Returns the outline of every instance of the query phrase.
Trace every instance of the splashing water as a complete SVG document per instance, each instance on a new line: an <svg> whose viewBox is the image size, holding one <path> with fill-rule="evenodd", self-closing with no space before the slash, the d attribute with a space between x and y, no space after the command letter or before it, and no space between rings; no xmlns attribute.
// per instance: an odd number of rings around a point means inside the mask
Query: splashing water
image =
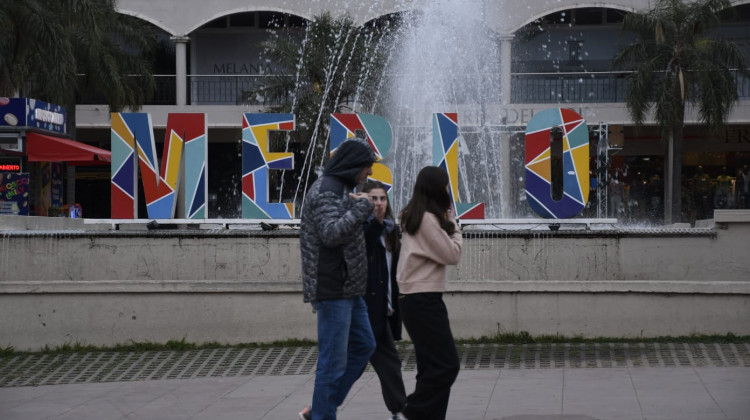
<svg viewBox="0 0 750 420"><path fill-rule="evenodd" d="M423 166L432 165L432 114L440 112L458 113L460 151L458 202L484 202L487 218L509 217L509 199L501 195L504 180L500 177L501 153L501 140L508 141L506 129L495 121L500 98L500 76L501 64L498 36L485 24L483 0L435 0L424 3L420 9L403 12L400 25L391 38L376 37L366 38L365 47L374 54L380 51L386 58L386 68L376 88L374 103L365 107L358 103L362 86L349 101L351 108L358 112L380 114L390 122L394 134L392 152L381 162L390 167L394 178L393 200L394 210L399 211L409 200L416 175ZM328 132L318 132L316 127L306 152L297 192L324 163L313 159L313 147L327 147ZM333 71L355 72L360 80L365 79L370 68L349 69L347 57L333 54L327 74L331 75ZM339 99L339 87L327 79L321 89ZM328 118L321 103L318 122ZM301 46L305 49L310 33L308 29ZM369 3L371 10L376 8L376 2ZM410 10L407 3L401 10ZM350 40L343 39L342 45Z"/></svg>
<svg viewBox="0 0 750 420"><path fill-rule="evenodd" d="M459 159L459 202L485 202L487 218L499 218L505 213L500 195L503 180L500 179L500 140L504 128L491 124L487 108L500 103L500 51L497 37L484 23L482 2L478 0L441 0L428 2L420 11L407 13L397 42L395 55L388 72L387 100L384 115L390 122L394 131L394 146L392 154L383 161L392 169L394 178L394 207L399 210L408 202L416 175L421 168L432 163L432 114L439 112L454 112L458 114L460 148Z"/></svg>

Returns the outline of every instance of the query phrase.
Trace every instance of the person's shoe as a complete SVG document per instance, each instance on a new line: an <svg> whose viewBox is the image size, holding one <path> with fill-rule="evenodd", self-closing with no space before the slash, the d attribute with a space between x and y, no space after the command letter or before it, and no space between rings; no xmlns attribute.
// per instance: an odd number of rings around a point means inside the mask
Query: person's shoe
<svg viewBox="0 0 750 420"><path fill-rule="evenodd" d="M299 419L302 420L312 420L312 417L311 410L310 406L306 406L302 411L298 413Z"/></svg>
<svg viewBox="0 0 750 420"><path fill-rule="evenodd" d="M390 420L407 420L406 417L404 417L402 413L395 413L397 414L393 414L389 419Z"/></svg>

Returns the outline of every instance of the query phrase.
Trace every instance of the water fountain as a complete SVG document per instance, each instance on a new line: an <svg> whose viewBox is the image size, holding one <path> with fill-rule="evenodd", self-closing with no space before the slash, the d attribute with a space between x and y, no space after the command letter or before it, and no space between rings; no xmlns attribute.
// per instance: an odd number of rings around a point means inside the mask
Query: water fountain
<svg viewBox="0 0 750 420"><path fill-rule="evenodd" d="M18 231L0 232L0 314L7 320L0 335L14 338L19 349L59 344L58 339L110 346L129 339L159 341L188 336L189 341L267 341L290 338L310 338L312 316L299 297L299 241L293 229L248 232L237 229L184 229L158 232L134 229L88 231L54 234ZM462 263L450 271L451 320L465 338L497 333L501 323L516 320L511 328L536 334L601 335L601 327L611 334L648 336L691 333L723 333L730 324L740 334L748 332L747 312L748 280L742 244L750 231L750 216L726 212L715 219L724 228L658 231L473 232L466 235ZM501 153L501 143L508 140L504 125L497 122L500 71L505 63L500 61L497 41L483 23L480 0L428 1L419 13L406 13L399 43L390 50L390 76L380 91L382 109L356 109L385 116L394 128L394 148L385 161L394 170L396 210L407 201L416 172L431 162L432 112L457 112L462 140L460 202L486 202L487 218L524 217L508 204L518 199L500 194L512 180L500 177L503 162L524 165ZM53 330L38 328L39 308L55 308L61 328ZM116 308L125 308L139 317L121 317ZM309 161L303 169L314 171L320 161Z"/></svg>
<svg viewBox="0 0 750 420"><path fill-rule="evenodd" d="M508 197L500 197L503 189L500 167L506 156L501 156L501 140L504 128L496 125L487 112L500 101L500 67L511 63L500 63L500 53L497 37L484 25L481 1L446 1L427 2L421 11L408 13L401 28L394 58L389 69L390 77L384 114L394 127L394 152L384 161L390 164L394 174L394 205L400 209L408 200L415 177L421 167L432 164L432 114L438 112L454 112L458 114L460 150L459 157L459 197L461 202L485 202L486 218L511 217Z"/></svg>
<svg viewBox="0 0 750 420"><path fill-rule="evenodd" d="M492 115L500 100L500 50L497 35L488 29L484 21L482 2L478 0L448 1L428 1L416 11L404 6L395 28L386 28L389 36L366 38L365 49L372 55L379 54L386 61L385 71L374 84L377 88L374 101L359 100L373 84L364 87L362 83L353 97L341 97L341 87L335 84L331 75L319 88L337 100L346 101L347 108L340 108L336 111L379 114L389 121L393 130L393 148L383 161L392 170L394 182L393 197L395 210L402 208L408 201L417 172L424 166L432 164L432 113L457 113L459 130L459 181L458 202L485 202L485 217L494 219L520 216L511 211L511 201L501 171L501 166L510 163L507 147L501 152L501 141L507 141L508 132L497 115ZM328 149L327 132L316 130L312 134L303 162L297 162L305 179L320 169L323 157L313 158L314 145ZM348 62L349 58L335 52L330 55L329 70L355 73L360 81L369 77L367 66L356 68ZM302 50L308 47L315 35L308 27L302 43ZM353 42L349 35L340 32L331 37L338 41ZM321 103L318 121L327 121L329 111ZM297 96L304 93L294 92L292 103L293 113ZM522 159L514 163L522 170ZM301 197L295 196L295 202L301 201Z"/></svg>

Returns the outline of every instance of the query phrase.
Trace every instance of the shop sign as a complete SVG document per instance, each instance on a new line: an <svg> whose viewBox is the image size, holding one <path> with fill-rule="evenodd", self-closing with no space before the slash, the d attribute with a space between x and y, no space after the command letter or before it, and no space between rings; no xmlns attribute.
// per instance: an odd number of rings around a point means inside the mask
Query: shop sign
<svg viewBox="0 0 750 420"><path fill-rule="evenodd" d="M0 157L0 172L21 172L21 159L17 157Z"/></svg>
<svg viewBox="0 0 750 420"><path fill-rule="evenodd" d="M188 219L205 219L207 214L207 126L205 114L168 114L163 162L158 163L150 114L144 113L112 113L111 218L134 219L137 215L137 174L140 167L148 215L151 219L170 219L174 217L178 187L181 178L185 185L184 205ZM569 218L580 214L588 203L589 183L589 141L587 124L580 114L570 109L555 108L541 111L530 118L525 135L526 200L536 213L545 218ZM294 169L293 153L269 152L269 131L291 131L295 129L294 114L244 113L242 123L242 217L248 219L291 219L295 217L293 203L269 203L268 170ZM484 203L461 203L456 200L459 182L458 155L458 113L434 113L433 118L433 165L444 168L450 176L450 190L459 219L484 219ZM389 154L392 146L392 130L388 121L379 115L350 113L330 115L330 136L331 154L343 142L362 132L380 161ZM551 167L551 134L553 129L563 132L562 175L563 197L560 201L551 198L553 175ZM381 181L390 189L393 184L392 172L386 165L375 163L371 179ZM185 169L181 177L180 164L183 160Z"/></svg>
<svg viewBox="0 0 750 420"><path fill-rule="evenodd" d="M725 143L730 144L750 143L750 129L746 128L730 128L725 131Z"/></svg>
<svg viewBox="0 0 750 420"><path fill-rule="evenodd" d="M63 114L56 112L49 111L42 109L36 108L38 109L34 109L34 115L36 120L45 123L49 123L57 125L64 125L64 118Z"/></svg>
<svg viewBox="0 0 750 420"><path fill-rule="evenodd" d="M0 163L0 171L5 172L20 172L21 167L20 164L16 164Z"/></svg>
<svg viewBox="0 0 750 420"><path fill-rule="evenodd" d="M61 106L30 98L12 98L0 97L0 127L23 129L33 128L45 131L64 134L66 131L66 124L67 116L65 108Z"/></svg>
<svg viewBox="0 0 750 420"><path fill-rule="evenodd" d="M0 173L0 214L29 215L29 173Z"/></svg>
<svg viewBox="0 0 750 420"><path fill-rule="evenodd" d="M244 74L251 75L272 74L272 69L270 65L257 64L257 65L245 63L226 62L221 64L217 63L213 63L213 74L222 74L233 75Z"/></svg>

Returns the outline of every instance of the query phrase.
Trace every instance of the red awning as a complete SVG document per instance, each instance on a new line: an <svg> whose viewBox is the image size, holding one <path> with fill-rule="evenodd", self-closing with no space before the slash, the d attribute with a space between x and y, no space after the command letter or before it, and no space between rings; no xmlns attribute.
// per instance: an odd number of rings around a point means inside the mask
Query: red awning
<svg viewBox="0 0 750 420"><path fill-rule="evenodd" d="M68 162L73 164L84 165L88 164L97 165L105 164L111 161L111 152L106 150L72 140L29 132L26 136L26 154L29 162L33 162L37 161L64 162Z"/></svg>

